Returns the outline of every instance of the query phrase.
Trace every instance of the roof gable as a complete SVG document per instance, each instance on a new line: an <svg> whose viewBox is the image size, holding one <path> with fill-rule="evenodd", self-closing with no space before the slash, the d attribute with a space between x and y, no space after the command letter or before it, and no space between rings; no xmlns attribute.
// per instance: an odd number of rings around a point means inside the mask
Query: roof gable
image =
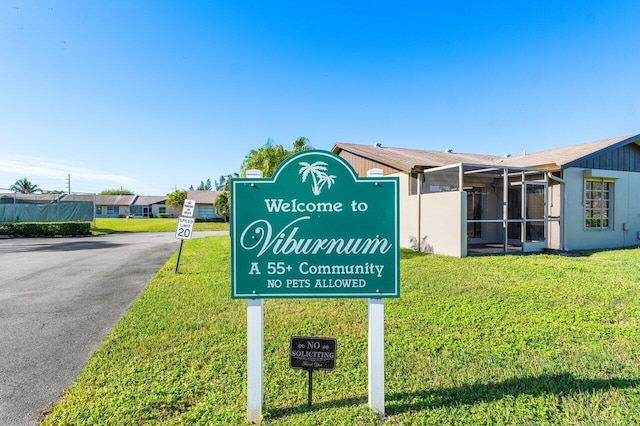
<svg viewBox="0 0 640 426"><path fill-rule="evenodd" d="M519 167L535 167L550 170L559 170L571 167L598 168L605 168L610 169L640 171L640 160L637 153L640 142L640 135L613 138L537 152L520 156L510 157L499 162L503 165L511 165Z"/></svg>
<svg viewBox="0 0 640 426"><path fill-rule="evenodd" d="M167 196L138 196L133 205L144 205L161 204L166 202L167 198Z"/></svg>

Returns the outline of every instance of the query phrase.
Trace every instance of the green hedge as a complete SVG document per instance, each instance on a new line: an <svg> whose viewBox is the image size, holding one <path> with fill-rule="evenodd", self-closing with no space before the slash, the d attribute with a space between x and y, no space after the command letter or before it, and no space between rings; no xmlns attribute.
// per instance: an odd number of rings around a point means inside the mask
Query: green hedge
<svg viewBox="0 0 640 426"><path fill-rule="evenodd" d="M22 223L10 223L0 224L0 235L25 236L29 237L44 236L76 236L91 235L91 222L44 222L34 223L24 222Z"/></svg>
<svg viewBox="0 0 640 426"><path fill-rule="evenodd" d="M195 220L196 223L201 222L225 222L225 219L220 217L212 218L208 218L196 217Z"/></svg>

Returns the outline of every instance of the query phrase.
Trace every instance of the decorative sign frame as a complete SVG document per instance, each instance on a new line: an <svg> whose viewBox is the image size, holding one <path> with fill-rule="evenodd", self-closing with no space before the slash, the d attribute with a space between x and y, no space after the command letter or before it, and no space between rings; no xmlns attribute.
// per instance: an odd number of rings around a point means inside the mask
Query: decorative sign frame
<svg viewBox="0 0 640 426"><path fill-rule="evenodd" d="M340 157L328 151L309 150L295 154L282 163L271 178L240 178L231 180L231 250L232 298L380 298L400 296L399 259L399 179L395 177L359 177L349 163Z"/></svg>

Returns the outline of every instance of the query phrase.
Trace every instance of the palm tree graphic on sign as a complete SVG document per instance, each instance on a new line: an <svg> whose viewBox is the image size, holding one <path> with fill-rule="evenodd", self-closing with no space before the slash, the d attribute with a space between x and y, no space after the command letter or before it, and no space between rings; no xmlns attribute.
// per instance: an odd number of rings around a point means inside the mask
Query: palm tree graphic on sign
<svg viewBox="0 0 640 426"><path fill-rule="evenodd" d="M298 173L302 175L302 182L304 183L309 175L311 175L312 181L312 191L315 196L319 195L325 185L329 188L335 183L336 175L329 175L326 173L327 169L327 163L321 161L317 161L311 164L307 162L300 162L301 167Z"/></svg>

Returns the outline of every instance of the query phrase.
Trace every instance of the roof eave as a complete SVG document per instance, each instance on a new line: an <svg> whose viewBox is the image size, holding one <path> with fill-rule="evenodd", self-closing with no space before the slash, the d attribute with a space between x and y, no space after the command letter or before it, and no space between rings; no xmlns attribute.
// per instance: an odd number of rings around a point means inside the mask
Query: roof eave
<svg viewBox="0 0 640 426"><path fill-rule="evenodd" d="M639 134L622 140L605 148L598 150L586 155L563 164L560 164L561 169L563 170L568 168L577 166L578 164L582 162L603 154L604 153L615 150L621 147L628 145L632 143L640 144L640 134Z"/></svg>
<svg viewBox="0 0 640 426"><path fill-rule="evenodd" d="M338 155L342 151L346 151L352 154L360 156L369 159L398 170L409 174L417 169L421 168L421 166L415 164L409 167L404 164L398 163L382 156L371 155L371 153L365 150L360 150L351 146L347 147L341 146L342 144L338 143L333 146L332 152Z"/></svg>

